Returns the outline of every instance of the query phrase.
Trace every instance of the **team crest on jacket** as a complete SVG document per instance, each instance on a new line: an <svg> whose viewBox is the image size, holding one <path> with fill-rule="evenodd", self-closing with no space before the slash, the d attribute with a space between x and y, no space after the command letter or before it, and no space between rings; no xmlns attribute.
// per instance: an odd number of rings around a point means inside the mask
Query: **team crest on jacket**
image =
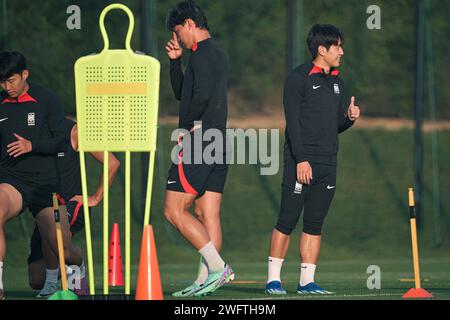
<svg viewBox="0 0 450 320"><path fill-rule="evenodd" d="M340 94L340 89L338 84L336 82L334 85L334 93L336 94Z"/></svg>
<svg viewBox="0 0 450 320"><path fill-rule="evenodd" d="M295 194L300 194L302 193L302 189L303 185L297 182L296 183L294 191Z"/></svg>
<svg viewBox="0 0 450 320"><path fill-rule="evenodd" d="M32 113L28 113L28 126L35 126L35 114L34 112Z"/></svg>

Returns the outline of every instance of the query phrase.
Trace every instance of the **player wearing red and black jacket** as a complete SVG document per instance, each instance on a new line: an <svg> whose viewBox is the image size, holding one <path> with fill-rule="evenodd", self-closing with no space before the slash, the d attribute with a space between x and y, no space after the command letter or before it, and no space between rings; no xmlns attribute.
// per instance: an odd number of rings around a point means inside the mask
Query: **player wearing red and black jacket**
<svg viewBox="0 0 450 320"><path fill-rule="evenodd" d="M2 279L3 263L6 252L4 229L5 224L29 207L43 235L49 242L56 253L57 246L52 205L52 193L58 191L58 180L56 168L56 153L64 150L66 140L63 127L64 113L60 100L51 92L35 84L30 84L28 80L29 72L26 67L25 57L19 52L2 52L0 56L0 84L3 91L0 95L0 300L3 296L3 286ZM68 222L65 218L61 220L65 239L66 257L71 264L81 265L81 255L75 251L68 240Z"/></svg>
<svg viewBox="0 0 450 320"><path fill-rule="evenodd" d="M291 233L297 224L301 213L304 208L303 225L303 232L299 243L301 259L301 272L297 290L298 294L326 294L330 293L314 283L314 276L320 249L322 227L336 190L336 172L338 148L338 134L350 128L360 115L359 107L355 106L353 96L349 105L344 94L344 83L337 68L343 55L343 36L336 27L329 25L316 25L310 30L307 43L314 61L295 68L288 76L284 86L284 107L286 119L286 141L284 151L284 169L281 202L279 218L272 235L268 268L268 279L266 287L266 294L287 294L281 285L280 272L288 247Z"/></svg>
<svg viewBox="0 0 450 320"><path fill-rule="evenodd" d="M207 143L201 143L202 150L194 149L193 137L198 130L216 129L222 133L224 143L226 139L228 63L223 51L212 38L209 32L206 16L200 7L192 1L183 1L172 9L167 20L167 27L172 33L172 38L167 44L166 49L170 62L170 76L175 97L180 100L179 128L188 132L182 139L182 152L180 152L178 163L172 165L169 171L165 197L165 216L199 252L203 259L199 274L193 285L173 294L175 296L200 296L214 291L234 277L232 269L226 265L219 254L222 244L222 236L220 218L220 208L228 167L225 161L204 161L202 155ZM183 73L181 59L183 52L182 45L191 51L185 72ZM194 202L198 219L192 216L188 211ZM194 154L200 154L201 163L196 163ZM225 154L218 156L225 160Z"/></svg>
<svg viewBox="0 0 450 320"><path fill-rule="evenodd" d="M66 151L58 153L57 162L57 168L59 179L59 191L61 208L62 212L66 212L68 216L71 236L73 236L82 230L85 224L84 217L81 180L80 161L78 150L78 135L76 122L69 119L64 119L63 125L64 129L64 136L70 139L70 145L67 146ZM57 274L58 266L58 258L42 241L41 235L38 228L35 226L30 242L30 251L28 259L28 273L30 286L34 289L41 290L38 297L45 297L54 293L58 288L58 281L54 274ZM98 187L94 195L88 197L88 207L95 207L102 201L104 189L102 176ZM109 186L113 182L120 166L119 160L115 157L113 153L109 153ZM78 294L87 294L87 284L83 282L85 270L83 265L80 271L81 280L79 289L74 291ZM101 165L104 160L104 152L92 152L91 154Z"/></svg>

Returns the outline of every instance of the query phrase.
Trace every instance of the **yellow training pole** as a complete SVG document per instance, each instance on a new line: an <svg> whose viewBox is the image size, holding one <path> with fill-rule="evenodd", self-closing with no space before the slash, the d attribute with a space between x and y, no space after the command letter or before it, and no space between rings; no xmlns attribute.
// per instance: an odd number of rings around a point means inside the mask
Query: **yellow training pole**
<svg viewBox="0 0 450 320"><path fill-rule="evenodd" d="M148 178L147 185L146 201L145 208L144 227L150 224L150 218L151 200L152 196L153 178L154 174L155 156L155 151L151 151L150 155L149 164Z"/></svg>
<svg viewBox="0 0 450 320"><path fill-rule="evenodd" d="M416 226L415 205L413 188L409 188L409 197L410 217L411 233L412 241L413 261L414 265L415 283L415 288L420 290L421 286L420 274L419 261L418 249L417 230Z"/></svg>
<svg viewBox="0 0 450 320"><path fill-rule="evenodd" d="M93 259L92 248L91 231L90 222L89 209L88 205L87 205L83 205L85 221L86 246L87 254L87 262L89 282L89 291L91 296L95 295L95 287L94 276ZM85 159L85 152L80 150L79 154L80 156L80 164L81 176L83 199L83 203L88 204L88 195L86 170Z"/></svg>
<svg viewBox="0 0 450 320"><path fill-rule="evenodd" d="M131 237L130 223L131 209L131 183L130 168L131 156L130 151L126 151L125 154L125 216L125 266L125 294L130 296L131 292L130 283L131 283L130 276L130 263L131 245L130 241Z"/></svg>
<svg viewBox="0 0 450 320"><path fill-rule="evenodd" d="M413 260L414 266L415 288L412 288L406 293L401 297L404 299L430 298L434 298L432 294L426 290L421 288L421 282L419 265L419 261L418 244L416 222L415 208L414 193L413 188L409 188L409 192L408 194L409 198L410 218L411 234L412 242Z"/></svg>
<svg viewBox="0 0 450 320"><path fill-rule="evenodd" d="M108 239L109 223L109 153L104 150L103 181L104 188L103 211L103 287L104 296L109 294L109 275L108 271L109 265Z"/></svg>
<svg viewBox="0 0 450 320"><path fill-rule="evenodd" d="M59 206L56 193L53 193L53 207L54 211L56 228L57 242L59 257L61 277L62 287L63 290L66 291L68 290L67 279L66 269L65 264L64 247L61 227L60 218Z"/></svg>

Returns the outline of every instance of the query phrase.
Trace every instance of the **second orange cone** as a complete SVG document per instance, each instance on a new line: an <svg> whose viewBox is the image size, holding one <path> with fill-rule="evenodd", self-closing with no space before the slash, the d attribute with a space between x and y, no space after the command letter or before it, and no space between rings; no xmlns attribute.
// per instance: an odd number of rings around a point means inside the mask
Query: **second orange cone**
<svg viewBox="0 0 450 320"><path fill-rule="evenodd" d="M115 224L113 224L111 237L109 250L108 273L108 280L109 286L124 286L123 268L120 241L119 226L116 222Z"/></svg>
<svg viewBox="0 0 450 320"><path fill-rule="evenodd" d="M142 241L137 287L136 290L136 300L163 300L163 293L158 262L153 230L152 225L147 225L144 230Z"/></svg>

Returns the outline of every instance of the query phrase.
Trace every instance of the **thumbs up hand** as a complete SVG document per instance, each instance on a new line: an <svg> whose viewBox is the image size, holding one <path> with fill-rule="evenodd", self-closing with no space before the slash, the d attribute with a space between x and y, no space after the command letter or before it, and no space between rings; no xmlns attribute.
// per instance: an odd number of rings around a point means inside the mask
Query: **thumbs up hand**
<svg viewBox="0 0 450 320"><path fill-rule="evenodd" d="M352 96L350 105L348 109L348 117L351 121L355 121L360 118L360 108L356 105L355 104L355 98L356 97Z"/></svg>

